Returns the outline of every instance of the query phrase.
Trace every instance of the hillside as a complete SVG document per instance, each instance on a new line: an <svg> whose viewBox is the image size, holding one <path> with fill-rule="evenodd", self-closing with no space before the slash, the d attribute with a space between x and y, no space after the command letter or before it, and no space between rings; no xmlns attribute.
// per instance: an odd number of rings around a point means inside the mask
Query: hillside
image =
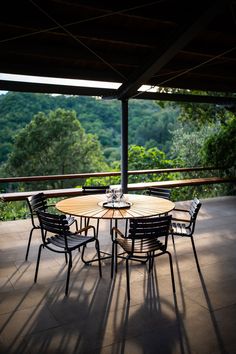
<svg viewBox="0 0 236 354"><path fill-rule="evenodd" d="M0 164L6 160L9 153L14 142L14 137L17 131L29 123L35 114L41 111L46 113L57 108L62 108L76 111L78 118L86 132L97 135L102 145L105 156L108 162L114 160L119 156L121 103L116 100L102 100L94 97L74 96L70 96L60 95L56 96L45 94L23 93L9 92L4 95L0 95ZM178 111L170 107L162 109L157 102L141 100L130 100L129 105L129 144L134 144L150 146L156 146L168 153L170 142L170 135L169 130L174 127Z"/></svg>

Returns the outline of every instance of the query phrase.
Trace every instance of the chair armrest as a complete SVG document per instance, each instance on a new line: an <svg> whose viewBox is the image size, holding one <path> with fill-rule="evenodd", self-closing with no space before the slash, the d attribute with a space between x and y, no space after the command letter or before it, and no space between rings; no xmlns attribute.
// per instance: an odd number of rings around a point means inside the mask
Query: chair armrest
<svg viewBox="0 0 236 354"><path fill-rule="evenodd" d="M175 218L172 217L172 221L179 221L186 222L190 222L190 219L187 219Z"/></svg>
<svg viewBox="0 0 236 354"><path fill-rule="evenodd" d="M90 229L94 230L93 231L93 233L94 237L98 237L96 236L95 227L91 225L88 225L88 226L78 230L78 231L75 232L75 234L80 234L84 232L85 232L86 236L87 235L87 231Z"/></svg>
<svg viewBox="0 0 236 354"><path fill-rule="evenodd" d="M189 210L178 208L174 208L173 211L178 211L185 212L189 212Z"/></svg>
<svg viewBox="0 0 236 354"><path fill-rule="evenodd" d="M111 229L111 237L113 242L116 238L117 236L117 234L123 238L125 238L125 236L118 228L114 227Z"/></svg>
<svg viewBox="0 0 236 354"><path fill-rule="evenodd" d="M189 214L189 210L178 208L174 208L172 212L172 221L176 220L186 222L190 222L191 218ZM189 215L186 215L187 214Z"/></svg>

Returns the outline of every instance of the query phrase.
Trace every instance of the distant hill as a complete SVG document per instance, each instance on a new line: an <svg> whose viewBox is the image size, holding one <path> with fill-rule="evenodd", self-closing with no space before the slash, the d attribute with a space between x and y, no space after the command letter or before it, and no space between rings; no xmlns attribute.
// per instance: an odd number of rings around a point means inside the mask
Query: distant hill
<svg viewBox="0 0 236 354"><path fill-rule="evenodd" d="M75 96L40 94L28 93L9 92L0 96L0 163L6 161L8 153L11 151L11 147L14 142L14 137L18 130L22 128L29 123L35 114L41 111L46 113L57 108L62 108L76 111L79 120L87 133L92 133L97 135L104 149L104 153L108 162L119 156L120 138L120 128L121 106L120 101L114 100L102 100L95 97ZM171 105L163 110L156 101L140 100L129 100L129 144L146 145L155 146L168 152L170 141L170 136L169 129L173 129L178 114L178 110L173 110Z"/></svg>

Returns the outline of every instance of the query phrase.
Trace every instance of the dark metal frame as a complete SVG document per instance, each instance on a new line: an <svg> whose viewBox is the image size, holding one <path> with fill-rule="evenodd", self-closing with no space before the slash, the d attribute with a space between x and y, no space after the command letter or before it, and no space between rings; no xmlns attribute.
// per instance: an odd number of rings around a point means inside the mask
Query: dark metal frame
<svg viewBox="0 0 236 354"><path fill-rule="evenodd" d="M125 236L117 227L113 227L111 231L112 247L111 279L115 273L117 272L117 257L122 258L126 260L126 271L127 293L128 302L130 299L130 285L129 260L140 261L144 263L148 263L149 272L152 271L154 264L154 258L168 253L173 291L175 294L175 286L173 266L171 253L167 250L168 238L170 232L171 220L171 215L167 216L150 218L143 218L131 219L128 236ZM119 245L126 252L118 255L117 249ZM159 240L160 237L163 241L164 236L164 242Z"/></svg>
<svg viewBox="0 0 236 354"><path fill-rule="evenodd" d="M62 214L63 215L52 214L41 211L37 211L37 215L40 223L42 242L39 247L36 268L35 273L34 282L37 282L37 279L39 266L42 248L46 248L51 251L59 253L65 254L66 263L68 264L67 277L66 281L65 296L68 292L70 276L70 272L72 267L72 251L78 249L78 251L82 245L83 249L81 259L85 264L87 263L84 258L85 247L88 243L95 242L95 246L97 253L99 266L99 270L100 278L102 275L99 242L97 238L94 226L89 226L79 230L76 232L71 232L70 227L67 220L66 215ZM86 236L89 230L93 230L93 236ZM53 236L47 237L47 232L53 233Z"/></svg>
<svg viewBox="0 0 236 354"><path fill-rule="evenodd" d="M194 234L197 217L198 214L202 204L197 198L194 198L192 202L191 203L189 210L177 208L175 208L175 211L179 211L188 214L189 218L188 220L184 219L177 218L173 218L171 219L175 222L172 222L172 238L173 244L175 244L174 240L174 236L188 237L190 238L197 267L199 273L201 272L195 245L193 236Z"/></svg>
<svg viewBox="0 0 236 354"><path fill-rule="evenodd" d="M39 221L36 225L35 218L36 217L37 219L37 210L45 212L51 207L54 207L54 205L50 205L47 203L47 199L43 192L41 192L27 198L27 203L29 208L32 226L29 236L26 253L25 260L26 261L28 260L28 256L32 238L33 231L36 229L40 229ZM74 222L76 226L76 230L78 230L78 224L76 219L70 216L66 216L68 222L70 227Z"/></svg>

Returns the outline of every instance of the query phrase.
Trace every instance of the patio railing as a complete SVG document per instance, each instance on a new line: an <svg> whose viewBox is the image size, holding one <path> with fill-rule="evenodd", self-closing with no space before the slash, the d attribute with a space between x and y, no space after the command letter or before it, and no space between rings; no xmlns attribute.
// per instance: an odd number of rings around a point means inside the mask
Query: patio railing
<svg viewBox="0 0 236 354"><path fill-rule="evenodd" d="M128 175L130 176L177 173L188 173L204 171L214 171L218 170L217 176L210 176L205 177L189 178L149 182L128 183L128 190L138 190L147 188L153 186L173 188L177 187L204 184L227 183L236 183L235 173L222 178L220 171L226 171L226 167L190 167L188 168L171 168L163 169L141 170L128 171ZM84 173L60 175L36 176L14 177L0 178L0 184L4 185L4 190L1 188L0 198L5 201L22 200L28 196L37 193L39 190L23 191L18 186L22 183L69 180L74 179L81 179L84 181L89 178L100 178L120 176L121 172L114 171L112 172ZM49 197L57 197L83 194L81 188L62 188L60 189L49 189L43 190L47 195Z"/></svg>

